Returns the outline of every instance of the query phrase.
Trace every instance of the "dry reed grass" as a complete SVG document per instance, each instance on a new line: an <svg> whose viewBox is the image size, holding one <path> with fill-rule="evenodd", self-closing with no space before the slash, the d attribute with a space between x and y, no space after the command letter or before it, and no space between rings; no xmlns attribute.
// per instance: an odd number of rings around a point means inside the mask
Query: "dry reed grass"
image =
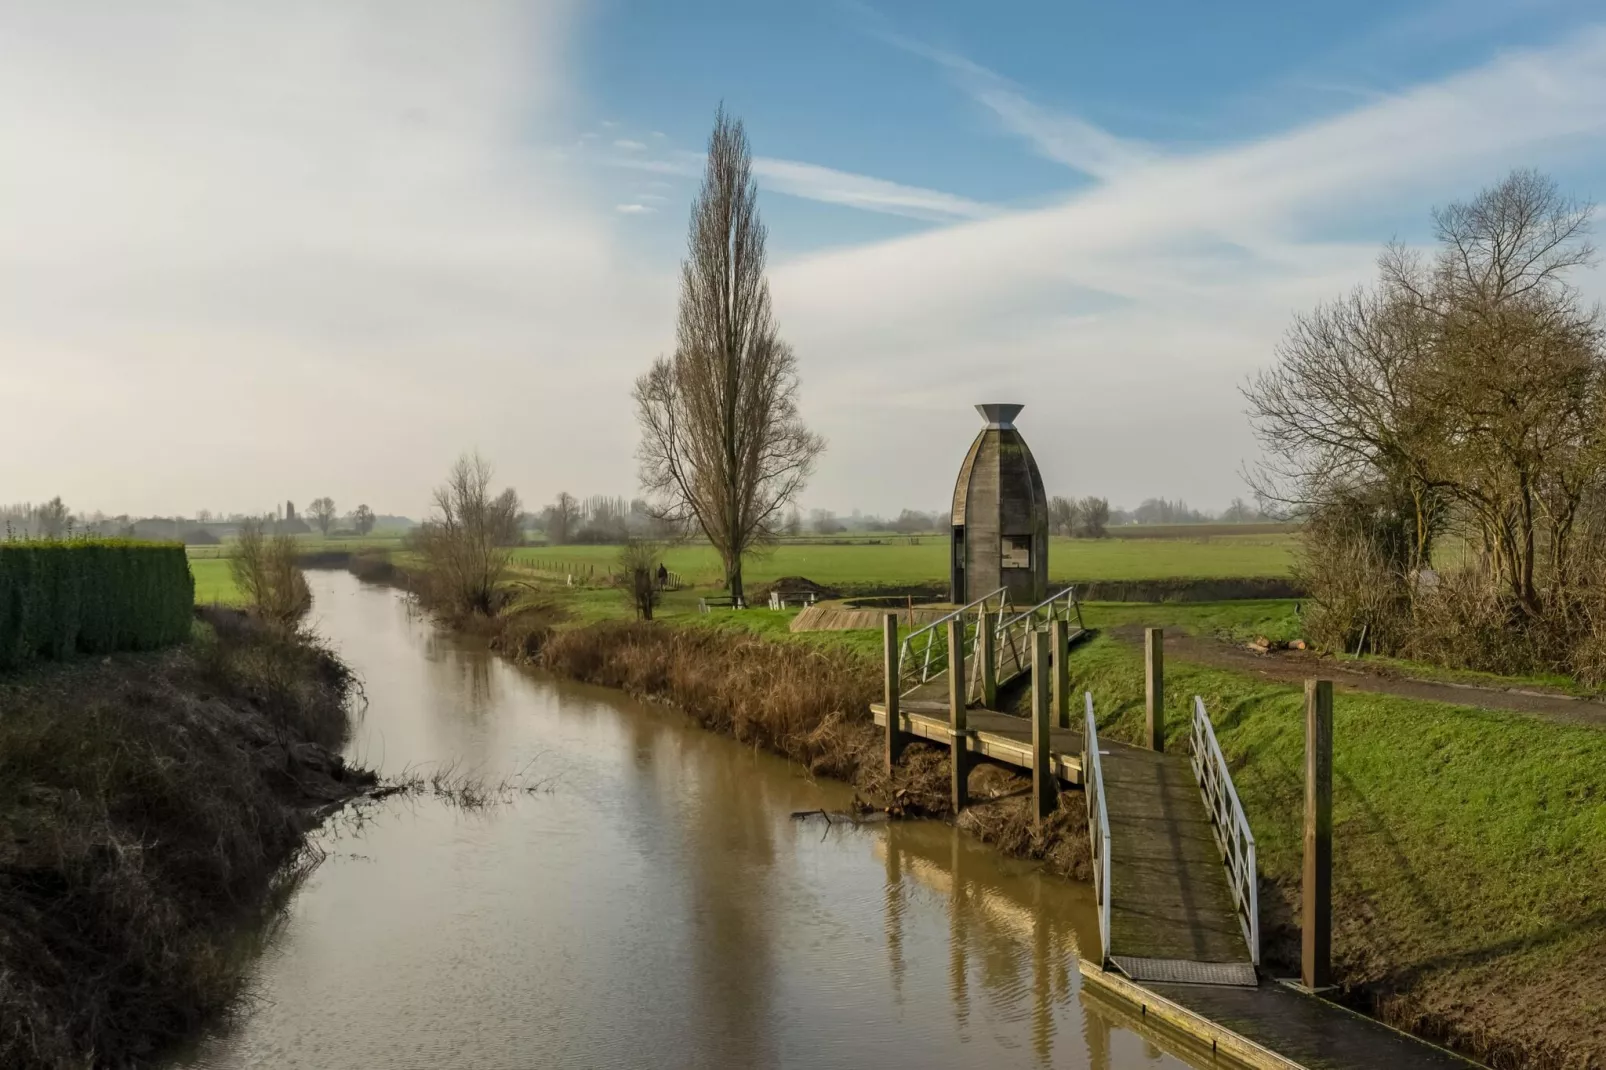
<svg viewBox="0 0 1606 1070"><path fill-rule="evenodd" d="M948 749L912 742L890 776L883 761L883 730L874 725L868 707L881 688L880 668L859 655L723 631L646 622L604 622L583 627L549 630L539 649L539 663L552 672L676 705L705 727L763 747L800 763L811 774L847 781L893 816L951 817ZM1023 791L1030 781L1002 767L984 764L971 774L971 792L978 802L961 815L958 825L1009 854L1042 860L1053 871L1077 879L1089 879L1086 813L1079 793L1063 792L1058 811L1038 830Z"/></svg>
<svg viewBox="0 0 1606 1070"><path fill-rule="evenodd" d="M354 679L333 655L306 637L266 628L227 610L208 613L209 637L173 651L57 666L0 680L0 1060L7 1068L116 1067L143 1060L229 1006L239 991L245 959L239 927L271 913L316 857L303 852L311 808L359 790L373 781L329 751L345 734Z"/></svg>

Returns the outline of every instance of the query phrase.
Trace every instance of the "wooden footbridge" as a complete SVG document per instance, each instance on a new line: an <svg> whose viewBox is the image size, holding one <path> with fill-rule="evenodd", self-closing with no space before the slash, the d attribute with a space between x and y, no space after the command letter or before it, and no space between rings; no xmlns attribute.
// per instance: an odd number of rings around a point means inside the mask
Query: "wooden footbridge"
<svg viewBox="0 0 1606 1070"><path fill-rule="evenodd" d="M1069 650L1085 632L1074 587L1028 609L1012 612L1000 590L900 639L894 613L885 622L886 685L883 701L872 706L877 725L884 726L889 766L913 738L951 748L952 789L955 812L969 805L968 774L982 760L1031 771L1038 821L1053 813L1062 786L1080 787L1086 796L1101 944L1096 956L1083 953L1083 978L1154 1023L1245 1065L1279 1068L1466 1068L1467 1061L1261 974L1256 844L1202 698L1193 699L1188 754L1164 752L1162 638L1151 629L1148 645L1148 713L1144 748L1099 738L1094 697L1088 693L1073 724L1068 679ZM1031 715L1022 717L998 710L999 689L1029 674ZM1331 707L1329 688L1326 710L1329 751Z"/></svg>

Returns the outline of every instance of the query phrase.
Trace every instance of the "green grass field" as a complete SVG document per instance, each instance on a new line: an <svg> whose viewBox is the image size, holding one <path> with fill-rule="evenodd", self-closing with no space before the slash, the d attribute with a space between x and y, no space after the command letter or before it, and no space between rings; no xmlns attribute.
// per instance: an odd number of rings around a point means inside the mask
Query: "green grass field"
<svg viewBox="0 0 1606 1070"><path fill-rule="evenodd" d="M190 568L195 581L195 600L197 604L206 605L215 603L228 604L239 604L242 600L231 576L229 562L223 559L194 559L190 559Z"/></svg>
<svg viewBox="0 0 1606 1070"><path fill-rule="evenodd" d="M1290 573L1297 536L1285 532L1253 535L1215 535L1198 538L1078 540L1053 538L1049 556L1050 580L1060 582L1188 578L1279 577ZM948 541L933 536L913 545L906 541L877 544L785 544L751 557L744 570L745 581L756 586L784 576L803 576L817 583L849 591L891 586L941 585L947 580ZM518 565L556 575L565 572L603 574L613 568L620 550L611 546L522 547L513 554ZM708 545L682 545L667 550L664 563L690 584L706 587L718 586L724 578L717 554Z"/></svg>

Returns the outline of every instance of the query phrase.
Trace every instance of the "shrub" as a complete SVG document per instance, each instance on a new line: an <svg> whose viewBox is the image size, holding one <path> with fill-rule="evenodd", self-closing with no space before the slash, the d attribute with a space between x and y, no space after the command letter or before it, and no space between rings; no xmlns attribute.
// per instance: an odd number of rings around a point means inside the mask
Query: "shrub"
<svg viewBox="0 0 1606 1070"><path fill-rule="evenodd" d="M184 640L190 634L194 587L183 545L110 540L0 542L0 669L12 668L39 658L66 658L78 653L100 654L120 650L148 650Z"/></svg>
<svg viewBox="0 0 1606 1070"><path fill-rule="evenodd" d="M293 625L303 617L311 608L311 593L297 559L297 544L293 536L286 534L268 535L262 522L252 521L241 525L230 559L230 567L235 583L253 609L264 619L285 626Z"/></svg>

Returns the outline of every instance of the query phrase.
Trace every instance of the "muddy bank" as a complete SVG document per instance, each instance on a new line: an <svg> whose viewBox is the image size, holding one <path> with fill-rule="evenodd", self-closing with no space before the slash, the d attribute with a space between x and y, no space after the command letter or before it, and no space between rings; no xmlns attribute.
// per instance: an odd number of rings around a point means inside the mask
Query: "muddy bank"
<svg viewBox="0 0 1606 1070"><path fill-rule="evenodd" d="M206 610L196 640L167 652L109 657L0 677L0 1065L19 1068L137 1065L231 1005L251 952L241 934L269 915L316 861L303 848L319 811L372 785L372 775L348 767L336 751L345 736L356 682L341 661L309 637L276 635L231 610Z"/></svg>
<svg viewBox="0 0 1606 1070"><path fill-rule="evenodd" d="M762 747L801 764L811 776L831 777L856 787L861 808L882 810L893 816L951 818L948 750L913 742L889 776L884 766L884 733L874 725L869 708L882 686L880 667L859 656L741 634L651 622L606 621L578 627L560 627L562 611L529 605L477 627L492 629L491 646L500 653L575 680L621 689L638 697L671 704L707 728ZM961 814L956 824L1011 855L1041 860L1054 872L1078 880L1090 879L1085 807L1080 792L1063 792L1057 813L1039 831L1029 810L1029 781L1007 768L984 763L971 774L974 805Z"/></svg>

